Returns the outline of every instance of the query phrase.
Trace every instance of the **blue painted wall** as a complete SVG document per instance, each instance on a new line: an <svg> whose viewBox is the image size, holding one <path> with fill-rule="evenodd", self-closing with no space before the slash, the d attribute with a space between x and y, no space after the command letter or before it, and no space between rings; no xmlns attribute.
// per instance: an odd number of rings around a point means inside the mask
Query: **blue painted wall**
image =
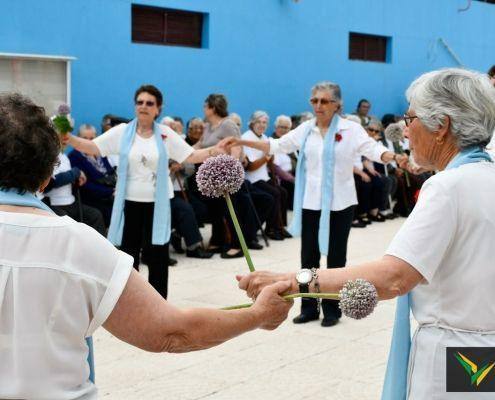
<svg viewBox="0 0 495 400"><path fill-rule="evenodd" d="M280 113L293 114L309 109L308 100L311 85L320 80L333 80L342 86L346 112L352 112L361 97L368 98L372 103L372 113L380 116L387 112L402 113L406 105L403 94L409 82L424 71L458 65L438 39L442 38L457 55L466 67L486 71L495 61L495 5L473 1L470 10L463 12L457 11L466 5L467 0L380 0L302 0L296 3L291 0L135 0L134 3L209 13L209 48L199 49L131 43L131 0L1 0L0 5L0 52L75 56L72 71L72 99L73 113L77 123L88 122L98 126L102 115L109 112L126 116L133 116L133 92L141 83L154 83L165 93L166 105L162 115L179 115L186 119L195 115L202 115L202 103L210 92L222 92L228 96L231 110L241 114L245 123L252 111L263 108L273 117ZM350 31L392 37L390 63L348 61L348 36Z"/></svg>

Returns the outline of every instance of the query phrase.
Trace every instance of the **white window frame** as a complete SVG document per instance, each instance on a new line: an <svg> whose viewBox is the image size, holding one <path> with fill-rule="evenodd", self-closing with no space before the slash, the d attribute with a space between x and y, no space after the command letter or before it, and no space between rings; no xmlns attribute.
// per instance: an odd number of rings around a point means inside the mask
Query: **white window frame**
<svg viewBox="0 0 495 400"><path fill-rule="evenodd" d="M77 58L70 56L48 55L33 54L15 53L6 53L0 52L0 59L8 59L31 60L56 61L66 62L66 94L67 104L71 107L71 62L77 59Z"/></svg>

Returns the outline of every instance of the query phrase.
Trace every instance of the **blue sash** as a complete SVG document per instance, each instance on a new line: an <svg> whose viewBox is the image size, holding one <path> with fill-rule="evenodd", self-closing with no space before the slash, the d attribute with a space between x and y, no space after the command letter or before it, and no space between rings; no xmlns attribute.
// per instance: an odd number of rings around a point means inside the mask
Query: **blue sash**
<svg viewBox="0 0 495 400"><path fill-rule="evenodd" d="M410 312L411 294L409 293L398 298L391 345L390 351L382 394L381 400L405 400L407 397L407 380L409 357L411 345L410 326ZM485 161L492 162L491 156L479 147L470 147L457 154L449 163L446 167L446 170L458 167L465 164Z"/></svg>
<svg viewBox="0 0 495 400"><path fill-rule="evenodd" d="M27 192L20 194L18 189L0 189L0 204L6 205L21 206L33 207L37 208L53 213L53 212L47 205L37 198L34 194ZM92 336L86 339L88 350L88 362L90 370L89 380L95 383L95 375L94 360L93 345Z"/></svg>
<svg viewBox="0 0 495 400"><path fill-rule="evenodd" d="M159 155L156 184L154 207L152 239L152 244L157 245L163 245L169 241L171 228L170 205L168 181L169 172L168 165L168 155L161 134L158 123L153 123L153 132ZM108 238L115 246L121 246L124 224L124 210L129 160L129 155L136 133L137 123L137 119L133 119L127 126L122 138L119 159L119 165L117 171L118 178L112 212L111 221L108 233Z"/></svg>
<svg viewBox="0 0 495 400"><path fill-rule="evenodd" d="M335 137L340 119L339 115L334 115L323 142L322 179L321 212L319 223L319 228L318 237L320 253L326 255L328 254L328 250L330 234L330 216L333 193L333 184L335 160L334 153ZM295 187L293 209L293 218L288 229L293 236L300 236L302 228L302 212L306 179L306 165L305 148L307 140L315 123L313 122L309 123L302 143L296 168Z"/></svg>

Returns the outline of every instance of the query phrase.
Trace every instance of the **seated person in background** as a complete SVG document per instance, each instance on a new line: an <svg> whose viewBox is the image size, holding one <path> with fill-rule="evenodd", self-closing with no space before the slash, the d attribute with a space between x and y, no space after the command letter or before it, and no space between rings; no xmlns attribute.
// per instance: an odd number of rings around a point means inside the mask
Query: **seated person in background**
<svg viewBox="0 0 495 400"><path fill-rule="evenodd" d="M275 175L276 175L275 179L278 179L280 185L287 191L288 195L287 205L289 209L292 209L293 200L295 185L295 178L294 173L297 160L295 153L288 154L282 153L277 153L274 155ZM280 138L291 130L292 126L292 122L290 117L285 115L279 115L275 121L275 130L273 134L274 138Z"/></svg>
<svg viewBox="0 0 495 400"><path fill-rule="evenodd" d="M49 200L49 204L51 208L57 215L62 216L66 215L79 222L82 222L92 227L102 235L106 235L106 230L104 220L101 212L97 209L81 203L79 196L75 197L73 194L73 185L81 187L85 185L87 181L86 175L78 168L72 167L69 158L61 151L58 158L58 163L54 168L52 177L49 184L45 189L45 195Z"/></svg>
<svg viewBox="0 0 495 400"><path fill-rule="evenodd" d="M205 125L203 120L199 117L193 117L188 121L187 126L187 134L185 140L189 145L193 146L200 141L204 131Z"/></svg>
<svg viewBox="0 0 495 400"><path fill-rule="evenodd" d="M107 158L87 155L74 149L70 152L68 156L72 167L77 168L84 173L87 179L86 184L80 187L81 198L83 203L90 206L98 209L102 213L107 229L110 223L114 194L116 183L116 175L115 171L111 166ZM86 124L82 124L79 129L78 136L85 139L92 140L96 137L96 130L94 126Z"/></svg>
<svg viewBox="0 0 495 400"><path fill-rule="evenodd" d="M173 116L175 117L172 117L174 121L174 128L173 128L176 133L178 133L181 138L184 139L186 138L186 134L184 132L184 123L182 118L178 116Z"/></svg>
<svg viewBox="0 0 495 400"><path fill-rule="evenodd" d="M181 238L184 238L186 245L186 256L196 258L211 258L214 253L205 251L202 247L202 238L193 208L189 201L187 192L184 187L183 183L183 177L179 175L181 170L185 167L175 161L170 164L170 174L174 187L174 197L170 199L172 221L171 223L174 230L171 235L170 242L177 253L183 253ZM192 168L192 174L194 171L194 164L189 164Z"/></svg>
<svg viewBox="0 0 495 400"><path fill-rule="evenodd" d="M269 171L268 166L272 164L273 160L273 156L268 155L259 150L244 146L243 150L249 162L246 168L246 179L250 181L254 187L270 194L274 200L274 206L267 220L266 227L266 234L270 239L277 240L282 240L287 237L291 237L284 227L286 223L287 203L287 193L285 189L270 183ZM249 126L250 129L242 135L242 140L263 141L268 141L268 137L264 134L268 126L268 116L266 112L262 111L256 111L251 115Z"/></svg>
<svg viewBox="0 0 495 400"><path fill-rule="evenodd" d="M361 99L358 103L356 111L354 114L355 115L360 119L360 122L363 127L367 127L372 118L369 114L369 112L371 108L371 104L368 100L364 99Z"/></svg>

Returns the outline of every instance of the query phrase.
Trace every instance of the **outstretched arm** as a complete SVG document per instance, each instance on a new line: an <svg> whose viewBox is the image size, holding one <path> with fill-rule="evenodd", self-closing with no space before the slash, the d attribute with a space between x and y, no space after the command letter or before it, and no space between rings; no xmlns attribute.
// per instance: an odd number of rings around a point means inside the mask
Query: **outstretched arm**
<svg viewBox="0 0 495 400"><path fill-rule="evenodd" d="M77 150L83 153L94 156L101 156L99 149L93 141L85 139L69 134L67 134L67 144L68 144Z"/></svg>

